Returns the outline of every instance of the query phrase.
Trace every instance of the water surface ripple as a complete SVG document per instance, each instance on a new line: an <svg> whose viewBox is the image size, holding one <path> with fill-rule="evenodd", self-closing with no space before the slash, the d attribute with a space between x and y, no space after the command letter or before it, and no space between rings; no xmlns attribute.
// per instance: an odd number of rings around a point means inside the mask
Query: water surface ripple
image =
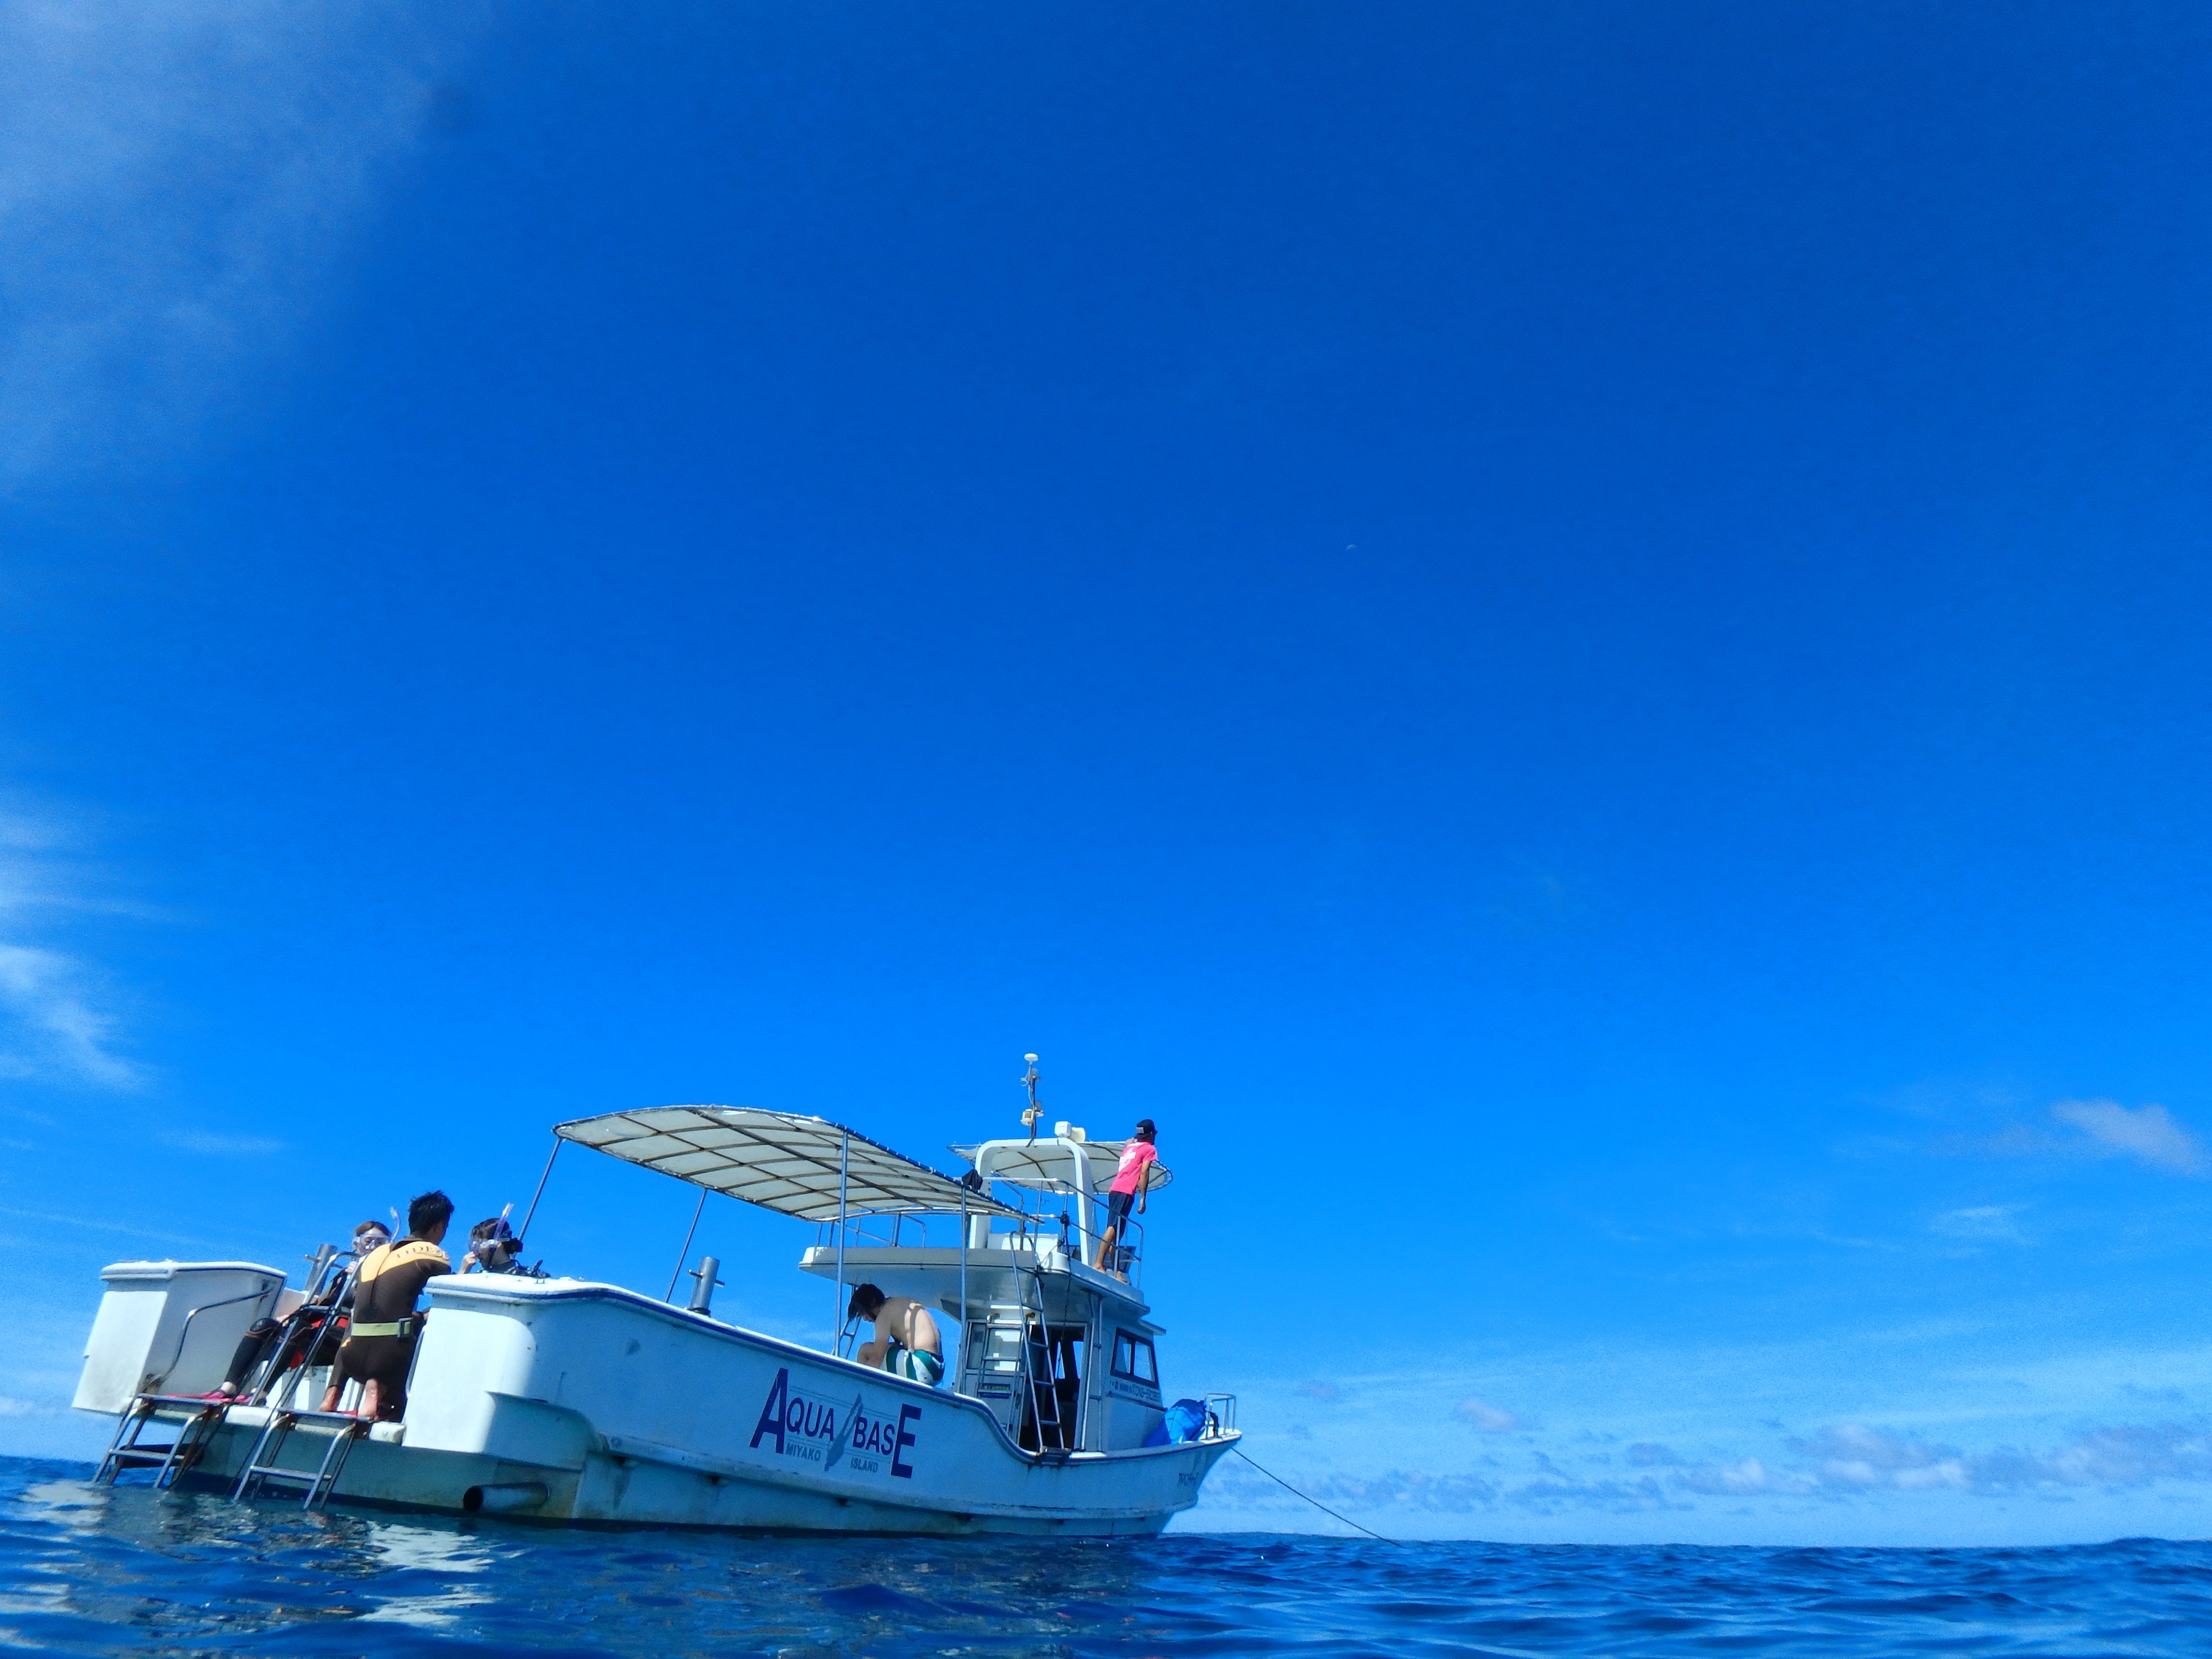
<svg viewBox="0 0 2212 1659"><path fill-rule="evenodd" d="M1184 1535L1121 1542L927 1541L568 1529L343 1510L311 1516L279 1499L236 1507L222 1497L91 1486L82 1466L0 1459L0 1647L70 1655L471 1656L975 1656L1442 1655L2212 1655L2212 1545L2140 1540L2081 1547L1932 1550L1414 1545L1279 1535Z"/></svg>

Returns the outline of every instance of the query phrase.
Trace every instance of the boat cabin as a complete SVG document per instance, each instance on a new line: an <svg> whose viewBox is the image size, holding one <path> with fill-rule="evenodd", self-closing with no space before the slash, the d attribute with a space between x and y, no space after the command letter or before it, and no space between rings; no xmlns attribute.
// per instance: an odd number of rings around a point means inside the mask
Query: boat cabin
<svg viewBox="0 0 2212 1659"><path fill-rule="evenodd" d="M798 1265L831 1285L830 1352L849 1358L868 1334L845 1316L851 1287L866 1282L932 1310L944 1340L946 1389L984 1404L1020 1449L1046 1456L1137 1449L1153 1438L1164 1416L1155 1343L1164 1334L1141 1296L1144 1243L1138 1218L1127 1218L1100 1267L1106 1192L1124 1142L1090 1140L1079 1127L1060 1123L1054 1133L951 1147L968 1167L956 1180L828 1120L750 1108L677 1106L605 1115L556 1126L557 1136L701 1187L743 1200L817 1223L817 1236ZM715 1263L708 1258L697 1271L693 1309L707 1313ZM1172 1177L1153 1164L1152 1188Z"/></svg>

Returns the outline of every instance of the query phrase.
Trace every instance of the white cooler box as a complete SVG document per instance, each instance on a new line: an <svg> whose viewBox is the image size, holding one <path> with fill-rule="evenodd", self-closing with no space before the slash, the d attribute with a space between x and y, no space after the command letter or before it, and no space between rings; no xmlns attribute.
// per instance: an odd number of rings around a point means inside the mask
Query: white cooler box
<svg viewBox="0 0 2212 1659"><path fill-rule="evenodd" d="M73 1404L79 1410L120 1413L137 1393L200 1394L213 1390L222 1381L237 1345L256 1318L281 1316L299 1304L300 1292L285 1289L283 1272L251 1262L183 1262L166 1261L122 1262L103 1269L104 1292L85 1354L86 1363Z"/></svg>

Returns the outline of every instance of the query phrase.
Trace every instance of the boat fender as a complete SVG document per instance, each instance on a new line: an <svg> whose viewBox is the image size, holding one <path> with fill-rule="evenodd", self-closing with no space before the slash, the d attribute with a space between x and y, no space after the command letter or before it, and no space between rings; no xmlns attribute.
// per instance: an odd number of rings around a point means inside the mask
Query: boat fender
<svg viewBox="0 0 2212 1659"><path fill-rule="evenodd" d="M1162 1419L1146 1437L1143 1444L1149 1447L1187 1443L1202 1437L1207 1415L1203 1401L1186 1398L1178 1401L1167 1409Z"/></svg>

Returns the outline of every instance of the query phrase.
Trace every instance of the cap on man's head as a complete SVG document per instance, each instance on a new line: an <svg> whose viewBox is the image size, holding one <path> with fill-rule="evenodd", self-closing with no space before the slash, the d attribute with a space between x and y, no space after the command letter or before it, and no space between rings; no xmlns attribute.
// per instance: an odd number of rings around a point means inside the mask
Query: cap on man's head
<svg viewBox="0 0 2212 1659"><path fill-rule="evenodd" d="M1146 1118L1138 1120L1136 1128L1144 1137L1150 1138L1156 1134L1156 1127L1152 1120Z"/></svg>

